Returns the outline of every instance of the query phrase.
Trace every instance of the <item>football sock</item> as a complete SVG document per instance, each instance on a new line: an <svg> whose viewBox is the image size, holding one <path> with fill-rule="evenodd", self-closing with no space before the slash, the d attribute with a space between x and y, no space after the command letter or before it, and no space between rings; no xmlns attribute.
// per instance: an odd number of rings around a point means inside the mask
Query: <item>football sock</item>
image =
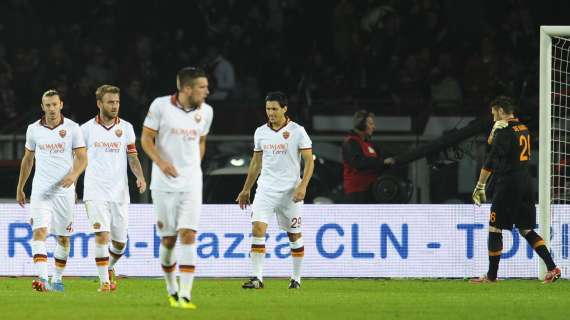
<svg viewBox="0 0 570 320"><path fill-rule="evenodd" d="M553 270L556 266L549 251L548 250L542 237L541 237L533 230L532 230L524 236L525 238L535 251L541 258L547 266L548 271Z"/></svg>
<svg viewBox="0 0 570 320"><path fill-rule="evenodd" d="M492 280L496 280L502 251L503 247L502 237L502 233L493 232L489 232L488 243L489 267L487 275L488 279Z"/></svg>
<svg viewBox="0 0 570 320"><path fill-rule="evenodd" d="M253 269L253 275L263 282L263 266L265 255L265 237L252 237L252 242L250 255Z"/></svg>
<svg viewBox="0 0 570 320"><path fill-rule="evenodd" d="M57 243L54 251L55 269L55 270L52 281L54 282L58 282L62 281L62 277L66 264L69 252L69 248L67 248L58 243Z"/></svg>
<svg viewBox="0 0 570 320"><path fill-rule="evenodd" d="M301 279L301 273L302 263L304 255L304 251L303 238L300 238L295 241L290 243L291 252L293 263L293 268L292 279L300 283Z"/></svg>
<svg viewBox="0 0 570 320"><path fill-rule="evenodd" d="M109 253L109 257L110 257L108 266L109 270L114 268L114 266L123 255L125 251L126 247L124 245L123 249L118 249L114 246L111 244L108 249Z"/></svg>
<svg viewBox="0 0 570 320"><path fill-rule="evenodd" d="M46 245L45 241L31 240L31 246L34 265L35 270L39 278L47 280L48 276L47 265L47 252Z"/></svg>
<svg viewBox="0 0 570 320"><path fill-rule="evenodd" d="M174 295L178 293L178 285L175 272L176 266L176 258L174 253L174 249L169 249L161 243L159 250L159 255L163 271L168 293L171 295Z"/></svg>
<svg viewBox="0 0 570 320"><path fill-rule="evenodd" d="M103 244L95 243L95 259L100 281L101 284L110 282L109 278L108 267L109 261L108 246L107 244Z"/></svg>
<svg viewBox="0 0 570 320"><path fill-rule="evenodd" d="M179 296L183 298L191 299L191 292L194 278L194 274L196 261L196 244L181 244L179 253L180 253L179 263L180 287Z"/></svg>

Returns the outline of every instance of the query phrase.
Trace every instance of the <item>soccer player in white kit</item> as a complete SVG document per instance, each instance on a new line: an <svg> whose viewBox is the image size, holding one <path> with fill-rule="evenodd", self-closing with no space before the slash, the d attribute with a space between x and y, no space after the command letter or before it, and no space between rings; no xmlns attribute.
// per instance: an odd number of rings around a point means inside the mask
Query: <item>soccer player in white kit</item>
<svg viewBox="0 0 570 320"><path fill-rule="evenodd" d="M196 234L198 229L202 199L202 179L201 160L205 154L206 140L213 118L213 109L204 102L209 93L206 73L200 68L188 67L180 70L177 75L177 94L156 98L152 103L144 123L141 142L143 148L153 162L150 189L157 221L157 228L161 241L159 254L166 284L169 295L168 299L171 306L187 309L197 308L190 300L196 262ZM178 261L174 254L174 248L178 237L180 240ZM180 286L177 282L175 269L177 262L180 274Z"/></svg>
<svg viewBox="0 0 570 320"><path fill-rule="evenodd" d="M81 126L85 140L89 162L85 172L84 185L84 200L89 220L95 235L95 259L100 281L99 292L108 292L116 289L117 285L115 278L114 266L124 253L127 240L129 194L127 168L127 163L135 177L139 193L143 193L146 189L146 183L136 149L136 138L133 127L130 123L118 117L120 105L120 88L110 85L102 85L96 91L95 96L99 114Z"/></svg>
<svg viewBox="0 0 570 320"><path fill-rule="evenodd" d="M34 266L38 278L32 282L32 287L38 291L64 291L62 276L65 267L70 247L69 237L73 231L73 227L75 195L75 183L87 165L87 158L84 140L79 125L61 114L63 103L58 92L54 90L48 90L42 96L42 108L44 115L41 119L29 125L26 133L25 152L21 164L17 192L17 201L23 208L26 201L24 188L35 162L36 166L34 175L30 200L30 208L33 237L31 244ZM56 236L57 243L54 252L55 270L50 282L48 283L47 257L46 240L48 232Z"/></svg>
<svg viewBox="0 0 570 320"><path fill-rule="evenodd" d="M300 288L301 278L301 268L304 255L304 248L301 230L301 208L314 167L312 151L312 143L304 128L287 117L287 97L282 92L270 92L266 98L266 111L269 122L257 128L254 135L254 151L244 186L236 200L241 209L245 209L250 200L250 192L258 176L256 195L252 207L252 242L250 254L254 276L241 287L245 289L260 289L264 287L263 280L263 263L265 256L265 236L269 218L275 213L280 228L286 232L290 241L290 246L293 263L293 270L289 285L290 290ZM304 170L302 180L300 176L300 166L301 156L304 162Z"/></svg>

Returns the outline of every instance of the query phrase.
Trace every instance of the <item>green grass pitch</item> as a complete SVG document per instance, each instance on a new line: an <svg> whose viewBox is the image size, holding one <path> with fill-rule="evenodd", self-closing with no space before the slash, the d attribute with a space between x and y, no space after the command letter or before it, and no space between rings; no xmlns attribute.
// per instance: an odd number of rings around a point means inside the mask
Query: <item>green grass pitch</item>
<svg viewBox="0 0 570 320"><path fill-rule="evenodd" d="M496 284L471 285L461 280L386 280L364 279L305 279L300 290L288 290L288 279L266 279L264 290L244 290L240 288L241 279L197 279L194 284L193 300L198 306L198 310L182 310L168 307L164 284L161 279L119 279L119 289L112 293L97 293L98 282L93 278L65 279L66 293L42 293L31 290L31 278L0 278L0 319L128 319L132 320L149 319L316 319L484 319L570 319L570 281L561 280L551 285L543 285L539 280L503 280Z"/></svg>

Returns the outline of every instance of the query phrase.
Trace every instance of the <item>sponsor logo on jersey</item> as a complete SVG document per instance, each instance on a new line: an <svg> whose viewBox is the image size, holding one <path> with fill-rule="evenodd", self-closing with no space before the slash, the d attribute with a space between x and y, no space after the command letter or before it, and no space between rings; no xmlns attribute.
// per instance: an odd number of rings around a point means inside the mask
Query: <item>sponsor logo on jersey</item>
<svg viewBox="0 0 570 320"><path fill-rule="evenodd" d="M51 153L49 154L58 153L63 153L65 150L65 142L61 142L57 143L50 143L38 145L38 147L41 151L45 151Z"/></svg>
<svg viewBox="0 0 570 320"><path fill-rule="evenodd" d="M263 151L266 152L270 152L275 155L283 154L281 155L287 154L288 146L288 144L286 143L283 143L279 144L264 144L263 147Z"/></svg>
<svg viewBox="0 0 570 320"><path fill-rule="evenodd" d="M66 135L66 130L63 129L59 131L59 134L61 138L64 138Z"/></svg>
<svg viewBox="0 0 570 320"><path fill-rule="evenodd" d="M117 137L121 137L123 133L124 132L120 129L118 127L115 131L115 133Z"/></svg>
<svg viewBox="0 0 570 320"><path fill-rule="evenodd" d="M116 153L120 152L122 144L121 142L108 142L100 141L96 141L92 144L94 148L104 148L106 153L107 152L112 152Z"/></svg>
<svg viewBox="0 0 570 320"><path fill-rule="evenodd" d="M171 128L170 132L174 135L178 135L182 136L184 140L193 140L197 138L198 134L197 130L193 129L185 128Z"/></svg>
<svg viewBox="0 0 570 320"><path fill-rule="evenodd" d="M290 135L290 133L288 131L284 131L282 134L284 139L288 139Z"/></svg>

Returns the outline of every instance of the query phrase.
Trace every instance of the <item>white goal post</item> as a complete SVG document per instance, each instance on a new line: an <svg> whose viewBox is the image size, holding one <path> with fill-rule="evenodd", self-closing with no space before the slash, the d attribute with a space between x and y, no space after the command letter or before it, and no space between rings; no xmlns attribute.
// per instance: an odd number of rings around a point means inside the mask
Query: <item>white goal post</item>
<svg viewBox="0 0 570 320"><path fill-rule="evenodd" d="M540 78L539 107L540 113L539 144L539 211L540 215L539 224L540 233L549 249L554 253L554 259L557 264L562 264L560 252L567 254L567 243L556 240L551 241L551 227L554 232L553 236L558 240L561 230L567 233L567 222L553 221L553 210L556 215L561 214L563 219L566 215L567 207L555 206L567 204L566 180L566 159L570 160L566 148L566 141L570 139L570 127L567 127L570 122L568 111L570 106L569 92L570 72L569 66L570 62L570 26L540 26ZM539 277L543 278L546 272L545 264L540 261ZM560 243L560 248L556 247Z"/></svg>

